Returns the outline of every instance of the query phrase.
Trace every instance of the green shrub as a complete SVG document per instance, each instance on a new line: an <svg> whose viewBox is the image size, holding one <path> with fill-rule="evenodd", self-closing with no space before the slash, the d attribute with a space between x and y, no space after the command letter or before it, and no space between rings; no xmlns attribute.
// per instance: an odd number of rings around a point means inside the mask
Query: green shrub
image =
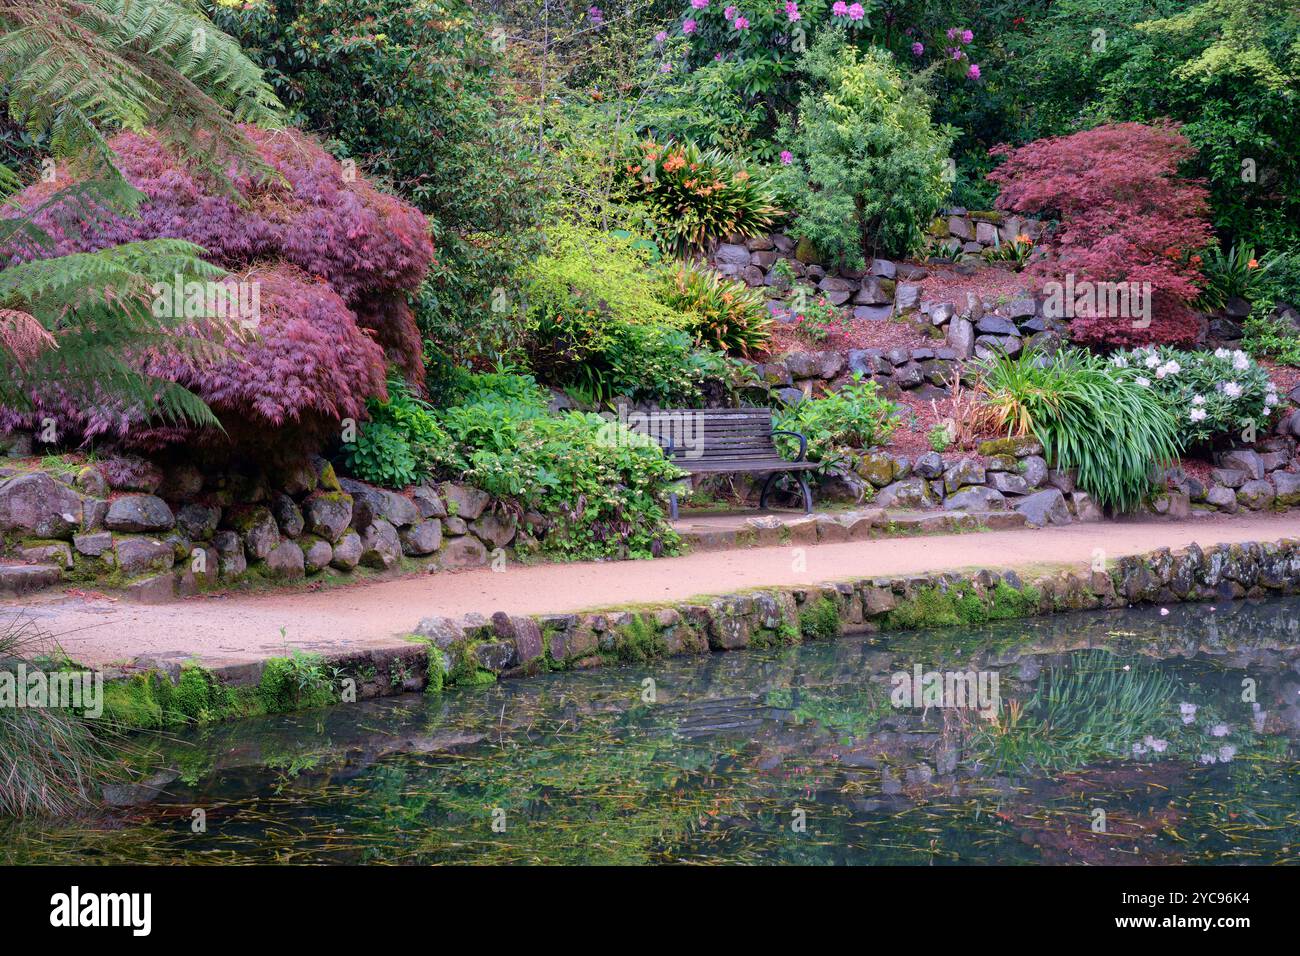
<svg viewBox="0 0 1300 956"><path fill-rule="evenodd" d="M855 373L852 383L821 398L803 400L779 410L775 415L776 429L802 433L808 439L807 459L828 466L842 460L851 450L870 448L885 443L898 424L895 414L898 406L882 396L876 383ZM798 441L788 436L777 436L778 446L786 457L791 457L798 452Z"/></svg>
<svg viewBox="0 0 1300 956"><path fill-rule="evenodd" d="M808 77L799 104L797 123L784 121L779 137L793 157L776 179L788 206L798 214L790 233L811 241L818 251L834 263L859 268L874 254L903 256L921 246L924 229L951 188L945 178L952 131L932 124L928 98L920 87L907 82L887 53L872 48L862 54L829 32L818 39L800 63Z"/></svg>
<svg viewBox="0 0 1300 956"><path fill-rule="evenodd" d="M450 439L435 417L433 407L412 393L404 381L392 377L388 384L388 399L385 403L371 398L368 403L371 419L359 425L355 441L343 445L343 455L346 468L359 479L389 488L402 488L431 477L438 465L450 451Z"/></svg>
<svg viewBox="0 0 1300 956"><path fill-rule="evenodd" d="M551 553L576 559L617 556L646 557L674 551L680 542L667 523L663 505L668 484L683 474L666 459L654 439L633 433L599 415L574 412L558 415L548 415L544 395L529 377L503 377L516 379L501 395L484 392L477 384L465 387L462 392L476 397L472 402L442 410L438 416L455 444L448 464L462 478L492 494L517 501L521 510L534 509L554 522L545 537L545 547Z"/></svg>
<svg viewBox="0 0 1300 956"><path fill-rule="evenodd" d="M743 164L717 149L701 150L693 142L657 142L652 139L635 145L621 171L620 182L627 199L644 207L667 246L679 255L705 251L710 241L733 234L750 237L769 233L781 214L773 190L766 177L752 173Z"/></svg>
<svg viewBox="0 0 1300 956"><path fill-rule="evenodd" d="M658 298L671 308L689 317L696 343L733 355L748 356L751 352L765 349L770 339L772 319L762 290L750 287L743 282L726 279L710 268L692 263L684 263L663 271L657 293Z"/></svg>
<svg viewBox="0 0 1300 956"><path fill-rule="evenodd" d="M620 394L666 405L695 404L704 375L702 364L693 357L694 343L688 330L692 320L657 299L655 283L645 281L653 256L634 236L600 232L586 227L558 224L551 230L549 251L529 267L527 289L530 365L544 381L576 389L600 404Z"/></svg>
<svg viewBox="0 0 1300 956"><path fill-rule="evenodd" d="M337 675L331 672L319 654L294 649L290 657L267 659L258 689L258 693L267 713L280 713L325 706L333 702L333 695Z"/></svg>
<svg viewBox="0 0 1300 956"><path fill-rule="evenodd" d="M1269 358L1281 364L1300 367L1300 332L1291 321L1275 313L1271 306L1256 306L1243 324L1242 349L1255 358Z"/></svg>
<svg viewBox="0 0 1300 956"><path fill-rule="evenodd" d="M1184 446L1207 443L1222 435L1264 435L1279 399L1266 371L1241 350L1185 351L1161 347L1116 352L1110 359L1114 366L1135 370L1138 382L1150 388L1177 422Z"/></svg>
<svg viewBox="0 0 1300 956"><path fill-rule="evenodd" d="M995 353L980 365L986 404L997 423L1011 434L1033 434L1043 443L1049 464L1057 468L1077 469L1077 485L1103 505L1127 511L1138 506L1151 488L1155 469L1173 463L1181 449L1181 427L1155 390L1138 382L1143 377L1137 369L1118 367L1085 352L1073 350L1060 351L1044 364L1038 352L1027 349L1015 358Z"/></svg>
<svg viewBox="0 0 1300 956"><path fill-rule="evenodd" d="M841 625L836 601L828 597L823 597L798 612L799 633L806 640L826 640L838 637L841 631Z"/></svg>

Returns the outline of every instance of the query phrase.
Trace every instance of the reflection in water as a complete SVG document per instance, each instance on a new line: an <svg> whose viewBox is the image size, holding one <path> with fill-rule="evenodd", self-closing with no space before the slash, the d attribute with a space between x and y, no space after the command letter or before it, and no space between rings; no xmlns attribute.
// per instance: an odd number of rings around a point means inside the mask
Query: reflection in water
<svg viewBox="0 0 1300 956"><path fill-rule="evenodd" d="M968 863L1263 863L1300 861L1300 598L1270 602L1072 615L979 628L851 638L785 650L737 652L696 660L565 674L424 698L412 696L198 730L178 739L146 738L131 759L165 788L119 795L135 805L69 824L22 824L0 829L4 862L389 862L576 863L751 862L911 864ZM1001 699L997 712L891 703L895 673L922 671L994 674ZM195 808L206 814L206 832L192 832Z"/></svg>

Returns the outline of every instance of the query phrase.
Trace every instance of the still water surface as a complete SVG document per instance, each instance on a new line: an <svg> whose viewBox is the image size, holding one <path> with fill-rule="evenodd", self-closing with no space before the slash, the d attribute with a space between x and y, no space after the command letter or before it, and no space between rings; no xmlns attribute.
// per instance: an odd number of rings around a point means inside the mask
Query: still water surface
<svg viewBox="0 0 1300 956"><path fill-rule="evenodd" d="M564 674L424 697L415 695L138 740L131 760L172 778L158 797L71 823L0 826L0 861L15 863L672 863L937 864L1018 863L1287 863L1300 861L1300 598L1264 602L1069 615L969 629L855 637L799 647ZM900 707L890 701L895 673L969 671L996 676L1001 705L992 720L968 709ZM193 832L196 808L205 816L206 832Z"/></svg>

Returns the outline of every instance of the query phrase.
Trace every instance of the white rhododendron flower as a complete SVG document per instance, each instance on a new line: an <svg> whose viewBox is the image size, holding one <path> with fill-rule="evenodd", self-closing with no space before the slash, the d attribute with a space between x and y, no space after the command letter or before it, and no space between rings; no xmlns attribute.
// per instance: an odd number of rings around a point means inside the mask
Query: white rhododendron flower
<svg viewBox="0 0 1300 956"><path fill-rule="evenodd" d="M1199 422L1205 420L1207 416L1207 412L1202 408L1193 408L1189 414L1190 420L1194 422Z"/></svg>

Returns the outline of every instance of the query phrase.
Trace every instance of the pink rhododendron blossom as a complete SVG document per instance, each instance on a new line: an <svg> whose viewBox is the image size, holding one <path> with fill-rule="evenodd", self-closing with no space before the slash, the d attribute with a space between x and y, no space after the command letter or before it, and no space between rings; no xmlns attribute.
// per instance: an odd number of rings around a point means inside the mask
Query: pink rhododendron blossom
<svg viewBox="0 0 1300 956"><path fill-rule="evenodd" d="M801 15L796 2L792 1L785 4L785 11L789 22L795 22L801 19Z"/></svg>
<svg viewBox="0 0 1300 956"><path fill-rule="evenodd" d="M591 22L598 25L603 21L603 14L599 7L593 6L588 9L588 16Z"/></svg>
<svg viewBox="0 0 1300 956"><path fill-rule="evenodd" d="M848 15L851 20L858 21L863 19L865 11L861 4L854 2L848 9Z"/></svg>
<svg viewBox="0 0 1300 956"><path fill-rule="evenodd" d="M787 165L791 164L793 157L792 153L788 150L782 150L780 154L779 154L782 165Z"/></svg>
<svg viewBox="0 0 1300 956"><path fill-rule="evenodd" d="M749 25L749 21L743 16L738 16L733 23L736 30L745 30Z"/></svg>
<svg viewBox="0 0 1300 956"><path fill-rule="evenodd" d="M668 35L666 31L659 31L654 38L656 43L663 44L667 39Z"/></svg>
<svg viewBox="0 0 1300 956"><path fill-rule="evenodd" d="M964 44L969 44L973 42L973 32L966 28L961 35L961 39Z"/></svg>
<svg viewBox="0 0 1300 956"><path fill-rule="evenodd" d="M971 64L967 72L967 76L971 79L978 80L981 75L980 66L977 64Z"/></svg>
<svg viewBox="0 0 1300 956"><path fill-rule="evenodd" d="M733 20L736 16L738 12L737 8L734 6L727 6L724 11L724 17L729 21Z"/></svg>
<svg viewBox="0 0 1300 956"><path fill-rule="evenodd" d="M697 25L695 19L688 19L683 22L682 29L683 34L689 35L695 32Z"/></svg>
<svg viewBox="0 0 1300 956"><path fill-rule="evenodd" d="M702 9L707 8L709 4L709 0L691 0L691 6L695 9Z"/></svg>
<svg viewBox="0 0 1300 956"><path fill-rule="evenodd" d="M913 42L911 49L914 56L921 56L924 51L924 45L919 42Z"/></svg>
<svg viewBox="0 0 1300 956"><path fill-rule="evenodd" d="M832 8L832 12L833 16L840 17L846 16L848 12L847 4L842 0L836 0Z"/></svg>

